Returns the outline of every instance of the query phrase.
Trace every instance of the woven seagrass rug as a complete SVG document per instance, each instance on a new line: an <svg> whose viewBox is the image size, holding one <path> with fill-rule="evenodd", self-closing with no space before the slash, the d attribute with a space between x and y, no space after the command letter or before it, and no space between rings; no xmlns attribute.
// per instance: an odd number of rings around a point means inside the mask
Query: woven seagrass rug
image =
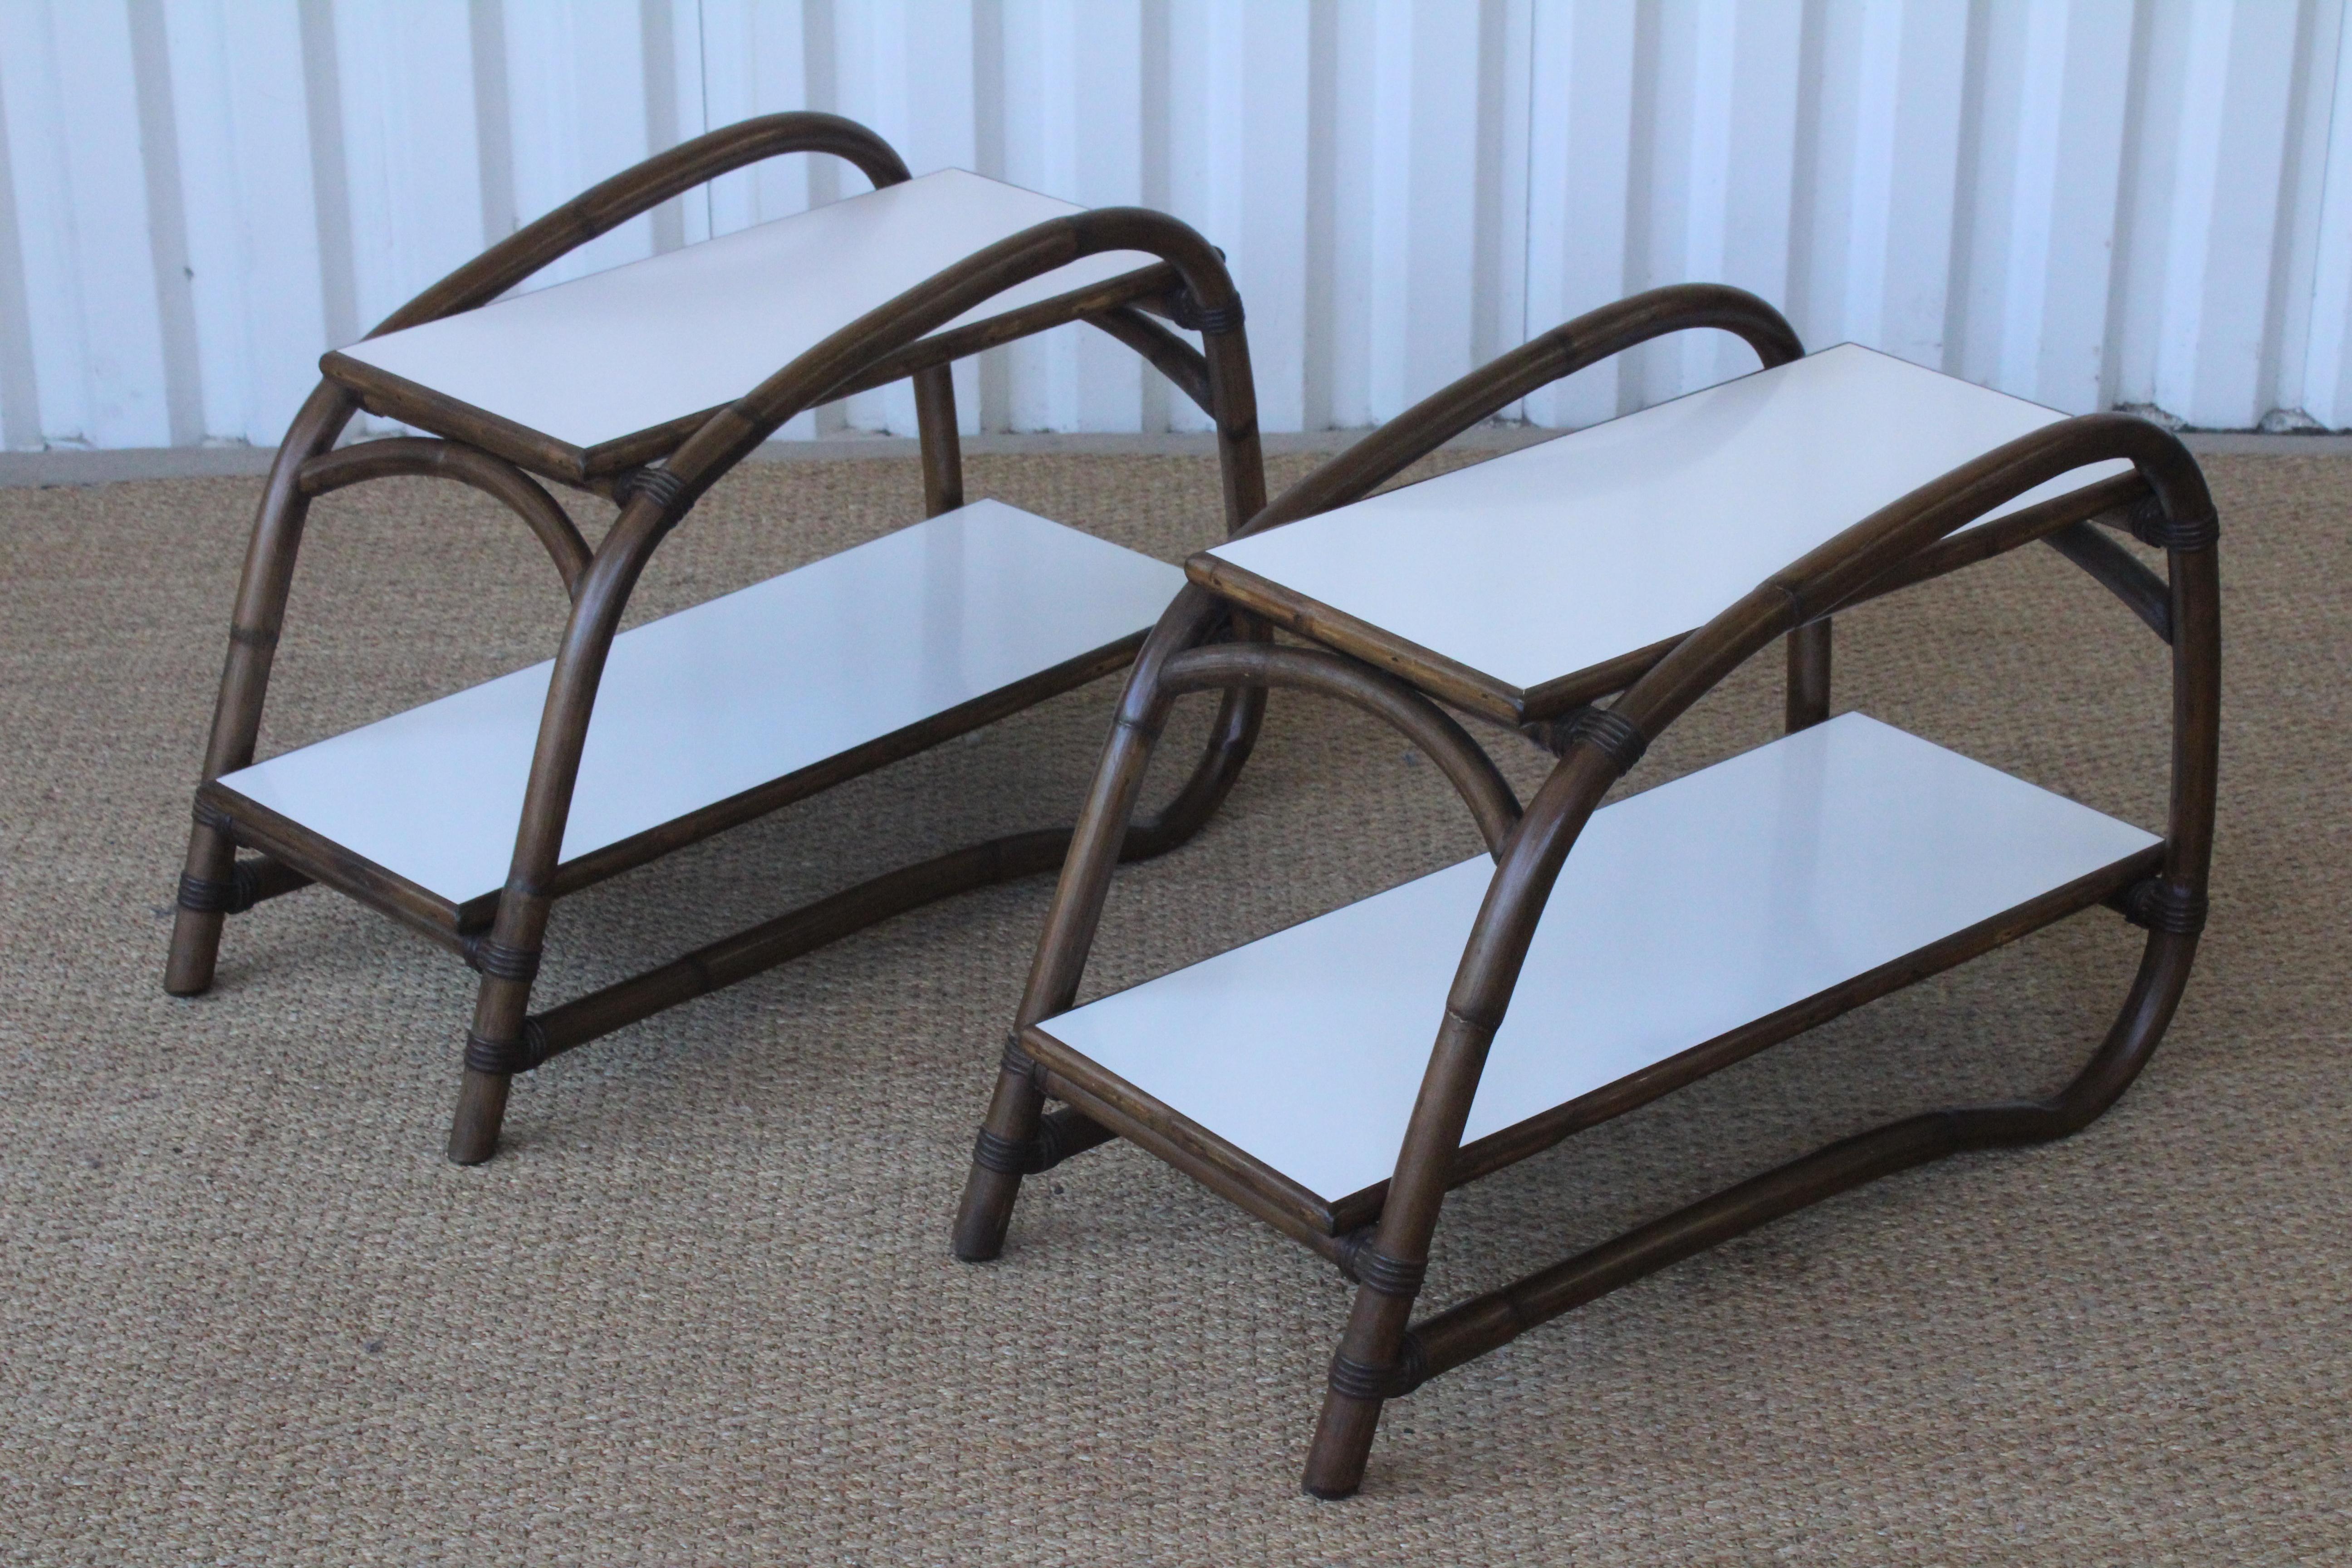
<svg viewBox="0 0 2352 1568"><path fill-rule="evenodd" d="M231 921L216 991L192 1002L160 993L170 900L256 481L224 478L0 492L0 1561L14 1563L2315 1563L2352 1559L2352 1074L2347 1073L2352 656L2352 461L2287 457L2211 459L2222 510L2228 689L2213 923L2185 1008L2149 1071L2107 1118L2063 1145L1951 1161L1833 1201L1614 1294L1391 1406L1362 1497L1336 1506L1302 1498L1297 1479L1347 1292L1331 1269L1130 1147L1111 1145L1032 1183L1000 1263L961 1267L945 1242L971 1137L1049 891L1042 878L922 911L568 1056L519 1085L500 1158L459 1170L440 1156L471 986L457 963L338 895L310 889ZM1441 1232L1433 1300L1487 1287L1845 1131L1928 1105L2053 1088L2105 1026L2133 963L2135 932L2097 911L1780 1048L1457 1195ZM1841 619L1837 700L2145 824L2161 824L2167 688L2161 648L2088 579L2039 547ZM560 905L542 995L569 994L908 859L1067 813L1085 784L1113 691L1101 684ZM1351 710L1278 698L1258 755L1220 817L1191 847L1120 877L1088 990L1130 983L1475 852L1475 832L1436 773ZM415 480L344 491L313 511L264 743L298 744L546 656L564 602L525 531L467 493ZM675 609L913 520L913 464L873 459L753 467L710 497L656 561L635 613ZM1182 457L975 457L971 488L1177 560L1213 529L1213 466ZM1627 783L1643 788L1773 733L1778 672L1763 667L1706 702ZM1546 761L1514 736L1492 737L1523 790Z"/></svg>

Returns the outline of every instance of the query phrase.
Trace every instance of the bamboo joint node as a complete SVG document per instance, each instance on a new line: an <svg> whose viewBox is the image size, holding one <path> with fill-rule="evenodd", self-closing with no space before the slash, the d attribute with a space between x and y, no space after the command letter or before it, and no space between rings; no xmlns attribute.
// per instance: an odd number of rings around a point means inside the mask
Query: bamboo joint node
<svg viewBox="0 0 2352 1568"><path fill-rule="evenodd" d="M1397 1361L1385 1364L1366 1363L1349 1357L1343 1352L1334 1354L1328 1380L1332 1390L1348 1398L1374 1401L1401 1396L1412 1392L1430 1376L1424 1348L1417 1334L1406 1333Z"/></svg>
<svg viewBox="0 0 2352 1568"><path fill-rule="evenodd" d="M2203 893L2186 886L2152 878L2132 886L2123 900L2123 911L2127 921L2146 929L2183 936L2200 933L2206 922L2209 903Z"/></svg>
<svg viewBox="0 0 2352 1568"><path fill-rule="evenodd" d="M1371 1233L1366 1229L1343 1240L1339 1264L1342 1273L1362 1286L1384 1295L1411 1299L1418 1294L1426 1273L1426 1263L1400 1259L1381 1252L1373 1245Z"/></svg>
<svg viewBox="0 0 2352 1568"><path fill-rule="evenodd" d="M493 1041L469 1029L467 1038L464 1065L470 1070L508 1076L533 1069L551 1057L543 1027L539 1019L526 1019L518 1039L507 1042Z"/></svg>
<svg viewBox="0 0 2352 1568"><path fill-rule="evenodd" d="M1567 722L1564 739L1570 746L1580 740L1589 742L1609 758L1621 776L1630 772L1646 752L1647 739L1636 726L1614 711L1588 706L1576 712Z"/></svg>
<svg viewBox="0 0 2352 1568"><path fill-rule="evenodd" d="M2212 548L2218 541L2219 528L2218 513L2209 510L2200 515L2179 519L2168 518L2160 500L2150 494L2133 505L2126 515L2132 536L2147 545L2169 551L2194 551Z"/></svg>
<svg viewBox="0 0 2352 1568"><path fill-rule="evenodd" d="M1207 335L1219 335L1235 331L1244 324L1244 313L1240 297L1236 294L1230 305L1215 308L1202 307L1190 288L1171 293L1167 301L1170 317L1178 326Z"/></svg>
<svg viewBox="0 0 2352 1568"><path fill-rule="evenodd" d="M467 937L464 943L464 955L469 965L484 974L499 979L527 984L535 979L542 954L538 951L509 947L492 939Z"/></svg>

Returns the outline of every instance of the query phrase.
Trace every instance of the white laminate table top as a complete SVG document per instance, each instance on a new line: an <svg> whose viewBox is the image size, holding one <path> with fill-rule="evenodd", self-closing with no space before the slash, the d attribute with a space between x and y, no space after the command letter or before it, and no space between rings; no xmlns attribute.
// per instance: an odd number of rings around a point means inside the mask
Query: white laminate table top
<svg viewBox="0 0 2352 1568"><path fill-rule="evenodd" d="M642 260L351 345L343 354L583 450L736 400L834 331L967 256L1033 226L1083 208L959 169L947 169ZM948 326L980 321L1155 263L1157 257L1125 250L1086 257L997 296Z"/></svg>
<svg viewBox="0 0 2352 1568"><path fill-rule="evenodd" d="M1600 810L1572 849L1543 916L1470 1113L1465 1142L1495 1133L2125 859L2159 842L2152 834L1863 716L1849 713ZM1483 855L1045 1021L1043 1031L1332 1203L1391 1176L1463 949L1495 869Z"/></svg>
<svg viewBox="0 0 2352 1568"><path fill-rule="evenodd" d="M1698 627L1786 564L1902 495L2007 441L2066 417L2059 412L1849 343L1251 537L1219 543L1207 553L1523 691ZM2119 461L2084 468L2020 498L2005 512L2126 469Z"/></svg>
<svg viewBox="0 0 2352 1568"><path fill-rule="evenodd" d="M616 637L593 711L562 853L567 862L1148 630L1183 583L1178 568L996 501L982 500ZM544 662L224 776L227 787L457 905L499 890L507 877L552 662Z"/></svg>

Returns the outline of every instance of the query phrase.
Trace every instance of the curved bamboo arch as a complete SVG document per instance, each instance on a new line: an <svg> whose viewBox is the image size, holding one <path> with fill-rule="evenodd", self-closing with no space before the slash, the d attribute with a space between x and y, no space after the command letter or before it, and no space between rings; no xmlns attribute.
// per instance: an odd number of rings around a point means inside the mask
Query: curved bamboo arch
<svg viewBox="0 0 2352 1568"><path fill-rule="evenodd" d="M328 452L306 461L299 472L300 493L309 500L359 483L396 474L454 479L502 502L529 526L555 564L567 595L574 597L593 553L569 516L543 487L516 466L478 449L439 438L395 437L367 442Z"/></svg>
<svg viewBox="0 0 2352 1568"><path fill-rule="evenodd" d="M1705 329L1727 331L1748 342L1766 369L1803 357L1802 344L1781 313L1754 295L1725 284L1684 284L1657 289L1609 304L1538 336L1412 406L1298 481L1248 523L1243 534L1257 532L1359 500L1425 456L1521 398L1556 381L1668 332Z"/></svg>
<svg viewBox="0 0 2352 1568"><path fill-rule="evenodd" d="M1362 664L1325 652L1265 644L1219 644L1192 649L1170 661L1162 678L1162 689L1173 695L1241 686L1302 689L1340 700L1386 721L1437 765L1468 808L1491 854L1499 859L1521 814L1518 801L1498 769L1455 720L1404 682Z"/></svg>

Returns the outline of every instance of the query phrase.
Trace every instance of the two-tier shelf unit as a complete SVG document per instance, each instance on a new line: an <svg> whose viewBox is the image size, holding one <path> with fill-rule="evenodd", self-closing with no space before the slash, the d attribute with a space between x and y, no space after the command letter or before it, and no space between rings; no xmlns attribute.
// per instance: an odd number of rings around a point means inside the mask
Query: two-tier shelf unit
<svg viewBox="0 0 2352 1568"><path fill-rule="evenodd" d="M2147 1060L2183 991L2201 925L2214 806L2219 648L2214 510L2198 467L2175 437L2137 418L2060 414L1848 344L1808 356L1771 309L1735 289L1689 285L1636 298L1565 325L1429 399L1293 488L1239 537L1203 552L1137 660L1058 889L975 1153L955 1239L967 1260L999 1254L1021 1177L1114 1135L1129 1138L1333 1261L1358 1287L1305 1474L1309 1491L1332 1498L1358 1489L1384 1401L1638 1277L1832 1194L1956 1151L2056 1138L2100 1115ZM2103 902L2148 930L2144 956L2114 1026L2074 1081L2051 1100L1933 1111L1845 1140L1416 1324L1412 1321L1445 1193L1902 986ZM1077 987L1145 762L1178 696L1284 686L1344 700L1384 718L1429 754L1456 786L1492 852L1082 1006ZM1829 713L1832 613L2039 539L2088 570L2169 646L2175 693L2170 818L2160 837L1856 713ZM1371 493L1444 440L1547 383L1663 332L1706 326L1744 336L1765 370L1418 485ZM1601 797L1687 706L1777 639L1789 652L1786 736L1603 809ZM1546 737L1560 759L1526 808L1445 706ZM2168 581L2096 524L2167 552ZM1309 647L1220 635L1271 621Z"/></svg>
<svg viewBox="0 0 2352 1568"><path fill-rule="evenodd" d="M1218 252L1181 222L1141 209L1087 210L959 170L915 178L870 131L830 115L797 113L747 121L656 156L530 225L416 298L364 341L324 358L325 379L293 422L268 481L244 569L179 898L166 988L188 995L211 986L224 916L316 880L366 902L457 952L482 976L448 1152L469 1163L495 1151L511 1077L573 1047L935 898L1057 866L1066 830L1023 832L908 867L545 1012L528 1010L551 900L1123 667L1182 583L1178 569L996 501L964 502L950 362L1024 335L1082 321L1130 345L1214 419L1229 532L1262 508L1264 485L1242 309ZM292 752L256 762L257 731L308 508L316 496L388 475L438 475L504 501L545 545L573 608L553 659ZM911 376L919 416L927 521L698 607L618 634L626 599L655 549L705 490L802 409ZM845 158L875 184L872 193L581 279L501 300L511 288L595 236L732 169L790 152ZM1216 807L1255 733L1263 696L1231 700L1188 786L1125 844L1137 856L1180 843ZM541 479L620 507L593 550ZM336 447L362 406L432 433ZM1156 317L1202 333L1198 349Z"/></svg>

